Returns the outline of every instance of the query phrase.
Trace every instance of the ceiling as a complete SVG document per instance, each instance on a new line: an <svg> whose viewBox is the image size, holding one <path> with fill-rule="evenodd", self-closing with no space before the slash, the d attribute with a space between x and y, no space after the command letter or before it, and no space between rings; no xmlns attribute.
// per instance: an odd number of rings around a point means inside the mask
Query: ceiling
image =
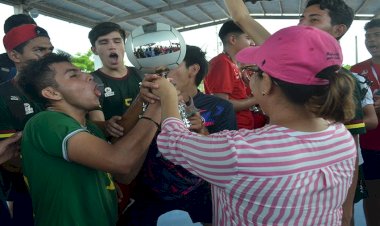
<svg viewBox="0 0 380 226"><path fill-rule="evenodd" d="M134 1L129 0L0 0L0 3L11 5L16 7L20 12L24 11L41 14L84 26L91 27L100 22L111 21L118 23L128 32L141 25L154 22L159 22L168 24L176 28L180 31L184 31L217 24L224 22L228 16L223 0L141 0ZM306 0L264 0L253 5L251 2L246 3L251 13L257 18L279 19L284 18L299 18L299 12L303 10ZM346 3L353 8L357 19L369 19L376 15L380 15L380 7L379 0L345 0Z"/></svg>

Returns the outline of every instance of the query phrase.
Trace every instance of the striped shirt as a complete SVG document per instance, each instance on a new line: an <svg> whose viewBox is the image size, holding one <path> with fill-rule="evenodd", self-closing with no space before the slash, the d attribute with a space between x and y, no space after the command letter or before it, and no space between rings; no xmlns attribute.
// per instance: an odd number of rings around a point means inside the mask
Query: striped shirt
<svg viewBox="0 0 380 226"><path fill-rule="evenodd" d="M214 218L213 224L219 226L242 225L324 225L328 226L341 225L342 205L346 197L352 178L356 153L355 145L351 135L341 123L331 124L325 131L308 133L296 131L275 125L271 125L255 130L224 131L206 136L202 136L188 131L180 120L173 118L168 118L163 122L161 132L158 137L158 146L163 155L171 161L184 167L194 174L199 176L208 181L212 184Z"/></svg>

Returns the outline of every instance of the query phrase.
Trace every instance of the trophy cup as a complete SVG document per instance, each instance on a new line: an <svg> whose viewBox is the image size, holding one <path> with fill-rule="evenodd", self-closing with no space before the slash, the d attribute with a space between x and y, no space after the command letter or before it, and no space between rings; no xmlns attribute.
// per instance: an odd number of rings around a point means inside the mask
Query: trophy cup
<svg viewBox="0 0 380 226"><path fill-rule="evenodd" d="M169 25L161 23L151 23L135 28L128 37L125 45L125 49L128 59L135 67L145 73L154 73L166 78L167 75L170 69L177 67L184 59L186 52L186 44L181 34L175 29ZM183 101L179 101L179 112L183 121L187 127L192 126L188 118L194 114L197 110L194 105L192 99L187 104ZM148 105L144 103L143 109L144 111Z"/></svg>

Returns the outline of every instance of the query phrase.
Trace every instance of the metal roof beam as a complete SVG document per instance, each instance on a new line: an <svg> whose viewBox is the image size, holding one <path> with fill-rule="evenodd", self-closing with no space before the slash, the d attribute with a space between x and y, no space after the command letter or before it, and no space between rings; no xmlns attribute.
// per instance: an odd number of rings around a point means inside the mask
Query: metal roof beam
<svg viewBox="0 0 380 226"><path fill-rule="evenodd" d="M45 4L43 5L38 5L38 7L33 7L36 8L42 14L65 21L69 21L86 27L90 27L94 26L97 22L97 21L89 19L88 17L82 16L75 13L67 12L69 11L62 12L62 10L55 8L50 7Z"/></svg>
<svg viewBox="0 0 380 226"><path fill-rule="evenodd" d="M214 1L216 5L219 9L221 11L222 11L223 14L227 16L226 17L230 18L230 16L228 12L226 12L224 8L220 5L219 4L217 1Z"/></svg>
<svg viewBox="0 0 380 226"><path fill-rule="evenodd" d="M138 13L134 13L126 16L116 17L111 17L110 20L111 21L116 23L124 21L148 16L153 14L167 12L165 11L175 10L186 7L196 5L194 4L199 4L209 2L211 2L211 0L191 0L180 3L172 4L167 6L154 9L152 9Z"/></svg>
<svg viewBox="0 0 380 226"><path fill-rule="evenodd" d="M369 0L364 0L355 11L355 14L357 14L364 6L368 1Z"/></svg>
<svg viewBox="0 0 380 226"><path fill-rule="evenodd" d="M199 10L208 18L210 18L208 19L212 21L216 19L214 18L213 18L209 15L201 8L197 6L194 6L198 8L198 10Z"/></svg>
<svg viewBox="0 0 380 226"><path fill-rule="evenodd" d="M73 5L84 9L93 11L94 13L103 15L109 17L113 16L109 14L107 14L101 11L101 8L97 8L92 6L89 4L84 4L77 1L65 0L65 2L67 2Z"/></svg>

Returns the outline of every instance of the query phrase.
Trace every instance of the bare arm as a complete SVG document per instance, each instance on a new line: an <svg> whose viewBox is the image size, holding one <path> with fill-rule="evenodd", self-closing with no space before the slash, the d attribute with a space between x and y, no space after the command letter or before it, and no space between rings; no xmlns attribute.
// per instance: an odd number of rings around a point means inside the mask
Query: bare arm
<svg viewBox="0 0 380 226"><path fill-rule="evenodd" d="M19 132L20 133L16 133L10 137L6 139L0 141L0 164L1 164L19 155L19 141L21 137L21 133Z"/></svg>
<svg viewBox="0 0 380 226"><path fill-rule="evenodd" d="M231 16L233 21L240 26L242 30L250 36L255 43L257 45L261 45L270 35L270 34L264 27L251 17L248 10L246 6L242 0L224 0L226 6Z"/></svg>
<svg viewBox="0 0 380 226"><path fill-rule="evenodd" d="M378 124L378 120L375 109L373 105L365 105L367 106L363 107L364 119L365 125L367 130L371 130L376 128Z"/></svg>
<svg viewBox="0 0 380 226"><path fill-rule="evenodd" d="M70 160L84 165L93 168L119 175L123 175L123 182L126 183L130 182L137 174L145 158L149 146L158 129L155 123L149 120L143 119L137 120L137 123L122 137L113 144L110 144L103 140L86 132L79 133L71 137L68 142L68 155ZM159 104L152 104L143 115L150 118L156 122L160 122L160 108Z"/></svg>
<svg viewBox="0 0 380 226"><path fill-rule="evenodd" d="M230 99L228 98L228 94L222 93L216 93L212 94L214 95L229 101L230 102L231 102L235 111L236 112L249 109L252 106L256 104L254 97L250 97L245 99L237 100Z"/></svg>

